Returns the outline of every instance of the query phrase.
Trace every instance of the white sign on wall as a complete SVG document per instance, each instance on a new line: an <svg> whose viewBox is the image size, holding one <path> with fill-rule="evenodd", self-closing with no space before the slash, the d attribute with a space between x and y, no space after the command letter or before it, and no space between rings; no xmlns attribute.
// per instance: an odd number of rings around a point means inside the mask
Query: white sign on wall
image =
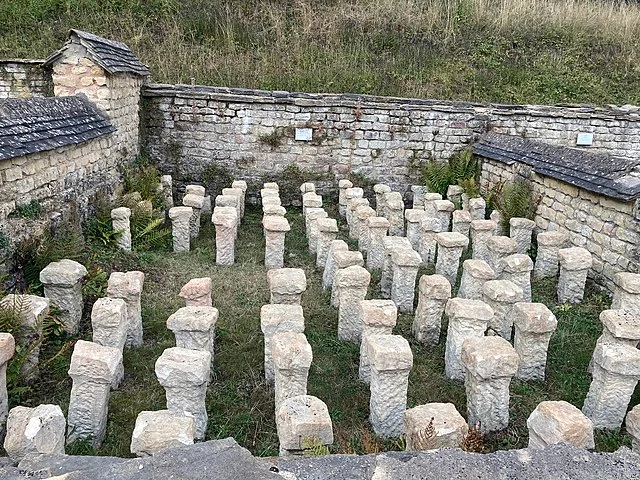
<svg viewBox="0 0 640 480"><path fill-rule="evenodd" d="M579 132L577 137L576 144L578 146L591 146L593 142L593 133L581 132Z"/></svg>
<svg viewBox="0 0 640 480"><path fill-rule="evenodd" d="M295 128L295 140L298 141L310 141L312 140L313 130L310 128Z"/></svg>

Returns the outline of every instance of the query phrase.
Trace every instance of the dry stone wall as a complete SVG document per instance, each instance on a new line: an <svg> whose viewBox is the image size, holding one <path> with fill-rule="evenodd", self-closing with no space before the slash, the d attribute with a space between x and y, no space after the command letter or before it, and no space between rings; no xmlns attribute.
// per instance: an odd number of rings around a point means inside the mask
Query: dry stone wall
<svg viewBox="0 0 640 480"><path fill-rule="evenodd" d="M12 59L10 60L0 60L0 99L7 98L15 98L38 97L49 96L52 91L51 77L50 72L42 67L43 60L34 60Z"/></svg>

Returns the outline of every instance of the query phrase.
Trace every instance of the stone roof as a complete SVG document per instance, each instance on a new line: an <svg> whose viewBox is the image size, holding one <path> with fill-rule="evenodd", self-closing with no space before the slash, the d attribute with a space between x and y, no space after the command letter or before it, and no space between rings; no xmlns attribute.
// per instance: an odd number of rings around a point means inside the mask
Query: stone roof
<svg viewBox="0 0 640 480"><path fill-rule="evenodd" d="M62 48L50 56L45 62L45 66L52 65L63 53L71 42L78 42L85 47L88 53L94 61L110 74L121 73L128 73L141 76L146 76L151 75L148 67L141 62L125 44L111 40L86 32L80 30L70 29L68 40Z"/></svg>
<svg viewBox="0 0 640 480"><path fill-rule="evenodd" d="M86 99L78 96L54 97L0 100L0 161L34 153L46 151L68 145L78 144L113 132L115 129L106 117Z"/></svg>
<svg viewBox="0 0 640 480"><path fill-rule="evenodd" d="M474 154L510 165L517 163L528 165L537 173L557 179L595 193L625 201L633 200L640 197L640 159L632 159L617 157L604 153L596 153L573 148L551 145L514 136L498 134L490 132L482 136L471 148Z"/></svg>

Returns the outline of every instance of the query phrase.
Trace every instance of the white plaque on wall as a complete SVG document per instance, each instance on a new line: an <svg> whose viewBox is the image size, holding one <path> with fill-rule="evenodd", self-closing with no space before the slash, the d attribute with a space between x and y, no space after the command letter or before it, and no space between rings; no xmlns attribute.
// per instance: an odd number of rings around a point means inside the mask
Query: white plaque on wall
<svg viewBox="0 0 640 480"><path fill-rule="evenodd" d="M310 128L295 128L295 140L298 141L310 141L312 140L312 136L313 130Z"/></svg>
<svg viewBox="0 0 640 480"><path fill-rule="evenodd" d="M579 132L577 137L576 144L576 145L581 146L588 146L592 145L593 141L593 133L581 132Z"/></svg>

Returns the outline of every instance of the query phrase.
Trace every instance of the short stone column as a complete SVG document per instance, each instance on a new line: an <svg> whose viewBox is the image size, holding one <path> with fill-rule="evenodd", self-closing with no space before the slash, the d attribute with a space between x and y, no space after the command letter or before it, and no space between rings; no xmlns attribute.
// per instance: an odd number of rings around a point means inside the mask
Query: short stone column
<svg viewBox="0 0 640 480"><path fill-rule="evenodd" d="M424 197L428 190L426 186L420 185L413 185L410 187L413 195L413 200L412 205L413 209L418 209L424 211Z"/></svg>
<svg viewBox="0 0 640 480"><path fill-rule="evenodd" d="M208 352L211 358L211 368L213 368L215 349L215 328L219 315L218 311L215 307L197 306L187 306L179 309L174 313L168 317L166 325L168 329L174 333L177 347L194 350L200 350Z"/></svg>
<svg viewBox="0 0 640 480"><path fill-rule="evenodd" d="M15 352L15 341L13 336L8 333L0 333L0 430L3 430L8 413L8 395L6 383L6 375L7 365L9 361L13 356Z"/></svg>
<svg viewBox="0 0 640 480"><path fill-rule="evenodd" d="M433 202L435 210L435 218L437 218L440 225L440 232L448 232L450 228L452 212L455 210L455 205L451 201L447 200L437 200Z"/></svg>
<svg viewBox="0 0 640 480"><path fill-rule="evenodd" d="M504 280L491 280L484 283L483 288L483 301L492 308L494 314L493 318L489 323L489 328L502 337L510 341L512 336L513 324L513 318L512 311L515 304L523 301L523 292L521 288L510 281Z"/></svg>
<svg viewBox="0 0 640 480"><path fill-rule="evenodd" d="M119 248L126 251L131 251L132 247L132 240L130 226L131 209L124 207L120 207L111 210L112 227L114 232L119 233L116 241Z"/></svg>
<svg viewBox="0 0 640 480"><path fill-rule="evenodd" d="M514 338L514 347L520 359L516 377L523 380L544 380L548 347L550 340L557 327L557 320L553 313L542 303L530 303L520 302L513 306L512 313L515 333Z"/></svg>
<svg viewBox="0 0 640 480"><path fill-rule="evenodd" d="M229 196L236 197L236 208L238 220L239 224L244 214L244 204L243 206L244 198L244 193L242 189L236 188L222 188L222 196Z"/></svg>
<svg viewBox="0 0 640 480"><path fill-rule="evenodd" d="M640 352L637 348L626 345L601 344L596 345L593 356L593 364L592 381L581 411L593 422L594 428L616 430L622 425L631 397L640 378Z"/></svg>
<svg viewBox="0 0 640 480"><path fill-rule="evenodd" d="M390 298L393 281L393 275L394 273L392 257L393 251L397 249L406 249L411 250L410 242L405 237L391 236L383 237L383 245L385 250L385 254L380 282L380 287L381 293L384 298Z"/></svg>
<svg viewBox="0 0 640 480"><path fill-rule="evenodd" d="M364 192L362 188L356 187L346 188L345 192L346 206L345 217L348 225L351 229L353 210L352 209L351 200L358 198L363 198Z"/></svg>
<svg viewBox="0 0 640 480"><path fill-rule="evenodd" d="M493 311L488 305L481 301L456 298L452 298L446 303L445 312L449 319L445 350L445 373L448 378L455 380L464 380L464 372L461 360L461 356L462 346L465 340L472 338L483 337L490 321L493 319Z"/></svg>
<svg viewBox="0 0 640 480"><path fill-rule="evenodd" d="M407 223L406 228L406 236L409 240L413 249L419 252L421 235L421 220L426 217L424 210L415 209L416 208L404 210L405 218Z"/></svg>
<svg viewBox="0 0 640 480"><path fill-rule="evenodd" d="M207 427L208 418L205 403L206 392L210 375L211 355L208 351L187 349L178 347L172 347L165 350L155 363L155 372L159 382L165 388L167 411L176 414L190 413L194 418L196 426L195 431L195 439L200 440L204 439Z"/></svg>
<svg viewBox="0 0 640 480"><path fill-rule="evenodd" d="M537 251L534 269L534 279L555 278L558 274L559 269L558 250L563 248L569 243L569 238L566 233L558 231L550 231L548 232L542 232L537 235Z"/></svg>
<svg viewBox="0 0 640 480"><path fill-rule="evenodd" d="M355 214L357 218L358 248L358 250L362 252L368 252L368 245L370 237L368 219L377 217L374 209L366 205L357 207Z"/></svg>
<svg viewBox="0 0 640 480"><path fill-rule="evenodd" d="M272 349L271 345L274 336L278 333L284 332L303 333L305 327L303 310L300 305L269 304L261 307L260 318L261 328L264 338L264 367L265 379L269 382L273 382L275 378L275 372L272 357Z"/></svg>
<svg viewBox="0 0 640 480"><path fill-rule="evenodd" d="M86 268L78 262L68 259L64 259L57 262L52 262L40 272L39 278L44 288L44 296L50 300L52 305L57 307L60 312L58 318L63 325L64 330L71 335L75 335L78 331L79 323L81 319L83 307L82 284L82 280L87 274Z"/></svg>
<svg viewBox="0 0 640 480"><path fill-rule="evenodd" d="M190 234L191 239L197 238L199 234L200 225L201 213L204 203L204 197L194 194L186 194L183 199L183 206L190 207L192 208L192 213L189 224Z"/></svg>
<svg viewBox="0 0 640 480"><path fill-rule="evenodd" d="M283 217L271 216L263 217L263 223L265 239L265 266L270 269L278 268L282 268L284 264L285 235L291 228L287 219Z"/></svg>
<svg viewBox="0 0 640 480"><path fill-rule="evenodd" d="M93 331L92 341L99 345L116 348L122 353L126 344L128 327L126 302L122 299L105 297L97 299L92 308L91 317L92 333ZM120 363L112 388L116 389L120 384L124 377L124 365Z"/></svg>
<svg viewBox="0 0 640 480"><path fill-rule="evenodd" d="M115 381L122 363L122 353L118 348L102 346L95 343L78 340L75 344L70 363L69 374L73 381L68 410L68 423L67 444L77 440L88 440L94 448L99 448L105 438L110 390Z"/></svg>
<svg viewBox="0 0 640 480"><path fill-rule="evenodd" d="M542 401L527 419L527 425L529 436L528 449L543 449L550 445L561 444L569 444L581 449L595 449L593 423L580 410L573 405L565 401Z"/></svg>
<svg viewBox="0 0 640 480"><path fill-rule="evenodd" d="M369 335L366 339L366 348L371 364L370 399L370 412L369 419L376 435L389 438L399 437L404 432L404 414L406 407L409 374L413 364L413 356L408 341L399 335Z"/></svg>
<svg viewBox="0 0 640 480"><path fill-rule="evenodd" d="M483 260L468 259L463 262L462 273L459 289L457 295L460 298L476 300L482 300L483 294L483 287L485 282L496 279L496 275L492 268Z"/></svg>
<svg viewBox="0 0 640 480"><path fill-rule="evenodd" d="M336 268L334 261L334 257L336 252L341 251L348 251L349 249L348 245L342 240L333 240L329 246L329 250L327 254L327 259L323 273L322 284L323 291L332 288L333 284L333 280Z"/></svg>
<svg viewBox="0 0 640 480"><path fill-rule="evenodd" d="M455 210L452 215L452 232L456 232L468 237L470 236L470 230L471 216L469 212L464 210Z"/></svg>
<svg viewBox="0 0 640 480"><path fill-rule="evenodd" d="M517 247L516 253L523 254L527 254L531 246L533 231L536 225L534 221L526 218L513 217L509 221L510 228L509 235L516 243Z"/></svg>
<svg viewBox="0 0 640 480"><path fill-rule="evenodd" d="M336 219L328 218L318 218L317 223L318 235L316 245L316 267L324 269L326 264L328 254L330 249L331 243L335 240L338 233L338 228Z"/></svg>
<svg viewBox="0 0 640 480"><path fill-rule="evenodd" d="M307 223L306 234L307 232L308 250L312 256L316 256L319 231L318 230L318 220L329 218L327 213L324 209L312 208L308 208L305 219Z"/></svg>
<svg viewBox="0 0 640 480"><path fill-rule="evenodd" d="M436 211L434 202L442 199L442 195L434 192L430 192L425 194L424 199L424 209L428 217L435 218L436 216Z"/></svg>
<svg viewBox="0 0 640 480"><path fill-rule="evenodd" d="M418 451L433 450L441 448L459 448L468 432L468 425L452 403L429 403L406 410L404 416L404 433L406 442L405 451Z"/></svg>
<svg viewBox="0 0 640 480"><path fill-rule="evenodd" d="M421 235L419 249L419 253L422 259L422 262L424 266L435 263L436 259L437 246L437 242L436 238L438 233L442 232L440 223L438 219L434 217L426 217L421 219Z"/></svg>
<svg viewBox="0 0 640 480"><path fill-rule="evenodd" d="M451 285L455 285L460 264L460 259L464 250L469 246L469 238L457 232L441 232L436 235L437 247L437 252L436 273L445 277Z"/></svg>
<svg viewBox="0 0 640 480"><path fill-rule="evenodd" d="M306 449L311 449L320 445L326 446L333 444L333 433L332 422L326 404L316 397L308 395L300 395L285 399L276 413L276 425L279 442L279 456L284 457L298 455L303 455Z"/></svg>
<svg viewBox="0 0 640 480"><path fill-rule="evenodd" d="M141 299L144 283L144 273L140 271L131 271L129 272L114 272L109 276L107 291L108 296L112 298L119 298L125 301L127 308L127 334L126 347L137 347L143 344L143 328L141 310Z"/></svg>
<svg viewBox="0 0 640 480"><path fill-rule="evenodd" d="M337 251L333 254L334 272L334 277L332 282L331 301L331 306L335 308L339 308L340 297L340 293L339 295L340 288L336 281L337 273L341 270L353 266L364 267L364 262L362 253L358 251Z"/></svg>
<svg viewBox="0 0 640 480"><path fill-rule="evenodd" d="M277 412L284 401L289 398L307 394L307 382L309 370L313 356L311 347L303 333L285 331L276 333L272 338L272 358L275 375L275 408Z"/></svg>
<svg viewBox="0 0 640 480"><path fill-rule="evenodd" d="M354 265L346 268L342 268L336 271L334 286L337 289L339 297L338 330L338 339L360 344L363 325L358 321L359 317L358 313L360 307L359 302L365 299L371 278L370 274L364 267Z"/></svg>
<svg viewBox="0 0 640 480"><path fill-rule="evenodd" d="M389 235L394 236L404 236L404 202L402 196L399 192L389 192L384 195L385 209L385 217L390 221Z"/></svg>
<svg viewBox="0 0 640 480"><path fill-rule="evenodd" d="M447 193L446 195L447 199L456 205L462 206L462 194L464 193L464 189L458 185L449 185L447 189Z"/></svg>
<svg viewBox="0 0 640 480"><path fill-rule="evenodd" d="M451 284L443 275L424 275L420 278L419 285L418 304L412 326L412 334L417 341L431 345L437 345L439 341L441 331L442 317L447 302L451 297Z"/></svg>
<svg viewBox="0 0 640 480"><path fill-rule="evenodd" d="M339 188L339 212L341 216L345 217L346 213L347 205L346 190L353 187L353 183L346 179L341 179L338 184Z"/></svg>
<svg viewBox="0 0 640 480"><path fill-rule="evenodd" d="M173 195L172 190L172 175L162 175L160 179L160 187L164 198L165 208L169 209L174 207Z"/></svg>
<svg viewBox="0 0 640 480"><path fill-rule="evenodd" d="M496 225L494 233L495 236L504 236L508 234L505 229L505 226L503 220L502 214L497 210L493 210L489 216L490 220L495 221Z"/></svg>
<svg viewBox="0 0 640 480"><path fill-rule="evenodd" d="M377 216L384 217L386 218L386 206L385 195L393 190L386 184L375 184L373 188L376 200L376 212Z"/></svg>
<svg viewBox="0 0 640 480"><path fill-rule="evenodd" d="M515 254L502 258L498 263L499 279L504 280L508 280L520 287L523 291L523 301L527 302L531 302L532 297L531 284L531 273L534 267L533 262L529 256L524 254Z"/></svg>
<svg viewBox="0 0 640 480"><path fill-rule="evenodd" d="M619 309L633 312L637 315L640 315L640 274L636 274L627 272L620 272L615 274L613 278L615 285L611 307L613 309Z"/></svg>
<svg viewBox="0 0 640 480"><path fill-rule="evenodd" d="M303 216L306 216L307 209L312 208L322 208L323 200L322 202L322 197L314 192L308 192L303 195Z"/></svg>
<svg viewBox="0 0 640 480"><path fill-rule="evenodd" d="M314 183L310 182L305 182L300 185L299 189L302 195L309 192L316 192L316 187Z"/></svg>
<svg viewBox="0 0 640 480"><path fill-rule="evenodd" d="M391 257L392 261L392 282L390 295L391 299L396 303L400 312L407 313L412 313L414 309L415 287L418 270L421 264L421 258L419 254L411 249L403 248L393 249Z"/></svg>
<svg viewBox="0 0 640 480"><path fill-rule="evenodd" d="M173 252L188 252L190 249L190 220L193 214L193 210L192 207L181 206L177 207L172 207L169 211L169 217L172 222Z"/></svg>
<svg viewBox="0 0 640 480"><path fill-rule="evenodd" d="M461 360L465 373L465 387L467 398L467 421L470 426L479 426L480 431L486 433L505 429L509 423L509 386L512 378L517 370L519 358L516 352L509 342L500 337L491 336L467 339L462 346Z"/></svg>
<svg viewBox="0 0 640 480"><path fill-rule="evenodd" d="M305 292L307 287L306 276L304 270L296 268L280 268L270 270L266 273L270 291L270 304L301 305L301 295Z"/></svg>
<svg viewBox="0 0 640 480"><path fill-rule="evenodd" d="M370 382L371 369L369 357L366 348L366 338L371 335L391 335L397 321L398 310L394 302L390 300L361 300L359 303L358 322L362 327L359 362L359 378L366 383Z"/></svg>
<svg viewBox="0 0 640 480"><path fill-rule="evenodd" d="M368 199L364 198L354 198L349 201L349 208L351 211L350 219L351 217L351 222L349 225L349 238L356 240L358 240L360 232L359 218L357 214L357 209L364 207L369 207L369 203Z"/></svg>
<svg viewBox="0 0 640 480"><path fill-rule="evenodd" d="M468 208L472 221L477 220L485 220L486 216L486 203L484 199L480 197L476 197L474 198L470 198L468 204Z"/></svg>
<svg viewBox="0 0 640 480"><path fill-rule="evenodd" d="M210 277L204 277L202 278L195 278L190 280L184 285L180 291L179 296L185 300L186 306L195 306L212 307L212 281Z"/></svg>
<svg viewBox="0 0 640 480"><path fill-rule="evenodd" d="M367 232L368 236L367 245L367 252L366 265L368 270L380 270L383 266L385 255L383 240L387 235L390 225L389 221L384 217L369 217L367 220Z"/></svg>
<svg viewBox="0 0 640 480"><path fill-rule="evenodd" d="M560 265L560 271L557 290L558 302L562 304L567 303L577 304L582 302L584 295L584 291L588 272L592 265L592 254L581 246L558 250L558 257Z"/></svg>
<svg viewBox="0 0 640 480"><path fill-rule="evenodd" d="M632 437L632 451L636 453L640 453L640 405L636 405L626 416L625 425L627 433Z"/></svg>
<svg viewBox="0 0 640 480"><path fill-rule="evenodd" d="M211 218L215 228L216 240L216 264L221 266L226 265L234 265L235 261L235 242L238 223L239 219L236 211L221 211L217 206ZM264 217L267 219L280 219L281 217Z"/></svg>
<svg viewBox="0 0 640 480"><path fill-rule="evenodd" d="M33 408L17 406L10 410L7 420L7 428L4 443L4 447L8 457L16 464L29 455L51 454L64 455L66 421L61 408L57 405L44 404Z"/></svg>
<svg viewBox="0 0 640 480"><path fill-rule="evenodd" d="M478 260L482 260L491 265L491 261L487 245L489 238L493 237L496 224L491 220L472 220L470 227L470 234L472 246L472 258Z"/></svg>
<svg viewBox="0 0 640 480"><path fill-rule="evenodd" d="M241 209L241 218L245 217L244 216L245 210L246 194L247 188L248 190L247 182L242 180L235 180L234 182L233 180L231 187L235 189L239 189L242 191L241 202L240 201Z"/></svg>
<svg viewBox="0 0 640 480"><path fill-rule="evenodd" d="M505 236L492 236L487 240L488 259L488 263L499 277L501 273L501 266L500 261L504 258L511 255L516 254L517 248L516 242L510 238Z"/></svg>
<svg viewBox="0 0 640 480"><path fill-rule="evenodd" d="M130 447L130 452L139 457L150 456L168 448L174 448L194 443L196 424L193 416L182 413L173 413L168 410L161 410L157 411L143 411L138 414L132 436Z"/></svg>

